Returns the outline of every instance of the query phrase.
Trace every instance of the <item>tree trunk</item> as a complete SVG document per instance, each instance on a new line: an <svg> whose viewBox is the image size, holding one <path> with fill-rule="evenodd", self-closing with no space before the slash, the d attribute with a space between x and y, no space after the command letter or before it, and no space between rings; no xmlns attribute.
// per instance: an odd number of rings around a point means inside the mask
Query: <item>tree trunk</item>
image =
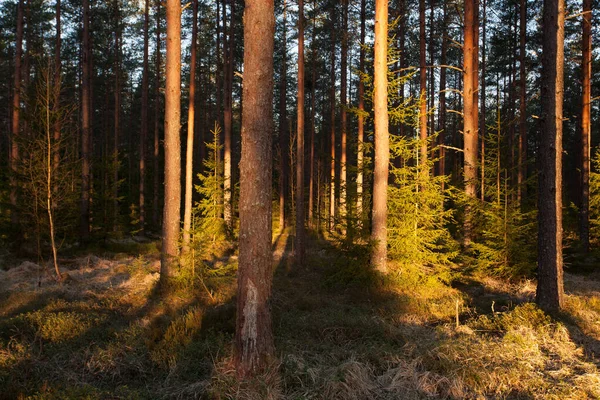
<svg viewBox="0 0 600 400"><path fill-rule="evenodd" d="M178 255L178 244L180 227L181 177L180 133L181 59L181 3L177 0L167 0L166 6L167 34L165 103L165 136L164 140L165 162L165 194L164 198L162 251L161 258L161 284L167 284Z"/></svg>
<svg viewBox="0 0 600 400"><path fill-rule="evenodd" d="M387 197L389 154L388 114L387 101L387 48L388 20L388 0L376 0L375 9L374 84L374 115L375 131L374 135L375 147L375 154L373 184L372 229L371 239L374 243L371 258L371 264L378 272L387 273L387 229L386 225L387 215Z"/></svg>
<svg viewBox="0 0 600 400"><path fill-rule="evenodd" d="M481 142L480 165L481 169L480 174L480 185L481 183L480 197L483 202L485 198L485 137L487 132L486 121L486 46L487 34L486 30L487 20L487 0L483 0L483 20L482 33L483 37L482 42L482 62L481 69L482 73L481 84L481 105L480 122L479 124L481 132Z"/></svg>
<svg viewBox="0 0 600 400"><path fill-rule="evenodd" d="M331 54L330 75L331 79L330 98L330 128L331 132L330 136L330 191L329 214L329 222L328 226L330 232L334 230L335 224L335 218L336 214L335 209L335 172L336 174L335 165L336 158L335 155L335 85L336 81L335 76L335 43L336 39L335 34L335 29L332 29ZM331 14L331 22L334 27L335 25L335 5L332 5Z"/></svg>
<svg viewBox="0 0 600 400"><path fill-rule="evenodd" d="M155 81L155 90L154 127L153 160L153 167L154 171L153 180L153 224L155 228L158 228L160 223L159 218L159 195L160 185L159 162L160 149L159 130L159 117L161 96L160 91L161 54L160 45L161 41L160 18L160 9L161 5L160 0L156 0L156 38Z"/></svg>
<svg viewBox="0 0 600 400"><path fill-rule="evenodd" d="M304 102L305 92L304 69L304 0L298 0L299 15L298 16L298 74L297 81L298 85L297 102L297 143L296 166L296 212L295 253L295 261L297 267L302 267L304 263L305 244L304 209L304 130L305 123L304 118Z"/></svg>
<svg viewBox="0 0 600 400"><path fill-rule="evenodd" d="M61 76L61 46L62 42L61 35L62 32L61 27L61 0L56 0L56 35L54 61L54 85L60 88ZM53 139L55 143L59 143L61 138L61 126L58 117L53 125ZM57 112L60 106L61 90L54 90L54 111ZM56 150L53 155L55 168L58 167L60 160L60 153Z"/></svg>
<svg viewBox="0 0 600 400"><path fill-rule="evenodd" d="M114 96L114 127L112 171L113 175L113 229L117 229L118 225L119 207L118 201L119 171L118 165L119 157L120 122L121 104L121 32L120 9L120 0L115 0L115 54L114 75L115 79Z"/></svg>
<svg viewBox="0 0 600 400"><path fill-rule="evenodd" d="M347 216L346 204L347 202L347 141L347 69L348 47L348 0L342 0L342 30L341 53L341 88L340 92L341 102L341 144L340 165L340 196L339 213L343 218Z"/></svg>
<svg viewBox="0 0 600 400"><path fill-rule="evenodd" d="M233 0L230 0L230 14L228 31L224 43L225 60L224 67L224 149L224 212L224 220L229 232L233 232L233 213L232 194L233 190L232 177L232 91L233 69ZM225 29L226 10L224 2L223 11L223 29Z"/></svg>
<svg viewBox="0 0 600 400"><path fill-rule="evenodd" d="M192 0L193 6L192 30L190 64L189 96L188 103L188 115L187 136L186 159L185 194L184 207L184 222L182 240L183 251L187 251L190 243L191 234L192 206L193 176L193 162L195 118L196 77L196 56L198 25L198 0Z"/></svg>
<svg viewBox="0 0 600 400"><path fill-rule="evenodd" d="M419 114L419 121L420 157L418 161L419 167L423 174L427 174L427 169L425 165L427 162L427 106L427 82L426 59L425 9L425 0L419 0L419 38L420 48L419 52L420 60L420 75Z"/></svg>
<svg viewBox="0 0 600 400"><path fill-rule="evenodd" d="M562 223L562 144L564 65L564 31L565 9L564 0L545 0L543 8L543 52L542 57L541 94L542 111L541 120L538 181L539 185L538 200L538 281L536 301L540 308L548 312L558 312L563 306L564 290L563 286Z"/></svg>
<svg viewBox="0 0 600 400"><path fill-rule="evenodd" d="M527 141L526 102L527 84L526 61L526 44L527 4L526 0L520 0L520 82L519 127L518 158L517 193L517 199L519 206L524 196L526 196L527 186L526 182L527 178Z"/></svg>
<svg viewBox="0 0 600 400"><path fill-rule="evenodd" d="M280 153L279 166L279 223L280 233L286 228L286 218L287 198L289 191L288 183L289 167L288 148L289 150L289 140L287 124L287 31L287 1L284 0L283 11L283 20L282 69L280 77L279 108L279 125L278 129Z"/></svg>
<svg viewBox="0 0 600 400"><path fill-rule="evenodd" d="M478 137L478 133L477 124L478 120L477 101L477 84L478 78L477 63L477 33L478 29L477 22L477 0L465 0L464 19L463 72L464 90L463 88L464 112L464 125L463 129L464 143L464 172L465 192L468 197L475 198L477 189ZM468 205L465 211L464 230L464 245L468 246L472 239L472 209Z"/></svg>
<svg viewBox="0 0 600 400"><path fill-rule="evenodd" d="M591 68L592 64L591 45L591 23L592 19L591 0L583 0L582 45L582 106L581 129L582 163L581 170L582 181L581 221L580 236L583 249L587 253L589 250L589 233L590 181L590 159L591 115Z"/></svg>
<svg viewBox="0 0 600 400"><path fill-rule="evenodd" d="M83 25L82 76L82 132L81 147L82 169L82 188L80 212L80 238L82 245L89 241L90 227L90 191L91 187L90 176L90 160L91 138L90 122L91 106L91 54L89 25L90 13L89 0L83 0Z"/></svg>
<svg viewBox="0 0 600 400"><path fill-rule="evenodd" d="M23 0L19 0L17 8L16 46L14 66L14 76L12 106L11 145L9 161L11 170L10 187L11 219L11 223L16 226L19 221L17 211L17 182L16 178L17 168L17 164L19 160L19 148L17 139L20 133L20 96L22 88L21 85L21 65L22 53L23 31L23 7L24 9Z"/></svg>
<svg viewBox="0 0 600 400"><path fill-rule="evenodd" d="M445 161L445 152L446 120L446 82L447 72L445 67L440 68L440 96L439 100L440 102L438 127L440 148L439 149L439 168L438 175L445 175L446 171ZM447 6L446 2L443 2L442 38L441 51L441 57L440 62L442 66L446 66L447 60L448 34L446 27L447 25ZM444 188L444 182L442 182L442 188Z"/></svg>
<svg viewBox="0 0 600 400"><path fill-rule="evenodd" d="M144 46L142 84L142 97L141 124L140 145L139 149L140 153L139 168L140 175L139 190L139 213L141 233L145 233L146 214L145 203L146 157L146 151L148 132L148 86L149 64L149 0L145 0L144 21Z"/></svg>
<svg viewBox="0 0 600 400"><path fill-rule="evenodd" d="M234 363L239 377L252 376L267 368L274 355L274 345L271 324L270 302L272 275L271 220L272 140L273 125L272 116L274 31L275 25L273 0L247 0L244 15L244 67L242 135L242 155L240 165L240 229L236 332L234 346Z"/></svg>
<svg viewBox="0 0 600 400"><path fill-rule="evenodd" d="M317 80L316 71L316 54L315 21L313 18L313 23L311 43L311 52L312 56L311 63L311 110L310 139L309 186L308 211L308 219L310 228L314 229L314 183L315 179L314 175L315 171L315 131L316 129L315 124L316 114L315 107L316 101L315 97L316 93L316 84Z"/></svg>
<svg viewBox="0 0 600 400"><path fill-rule="evenodd" d="M364 84L362 75L359 76L358 91L358 107L359 111L358 115L357 162L357 176L356 180L357 190L357 198L356 211L358 220L362 222L363 206L363 189L364 139L364 112L365 108L364 103ZM365 71L365 53L364 48L366 32L366 0L361 0L360 17L360 43L359 66L359 74L363 74Z"/></svg>

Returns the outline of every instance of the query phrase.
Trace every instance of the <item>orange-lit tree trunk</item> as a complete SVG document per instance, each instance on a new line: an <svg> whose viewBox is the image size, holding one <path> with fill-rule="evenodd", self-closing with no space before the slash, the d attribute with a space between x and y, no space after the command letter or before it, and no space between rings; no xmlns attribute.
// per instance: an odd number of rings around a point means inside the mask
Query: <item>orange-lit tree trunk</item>
<svg viewBox="0 0 600 400"><path fill-rule="evenodd" d="M18 223L17 204L17 185L16 176L19 157L18 137L20 132L20 113L21 75L21 68L23 33L23 7L24 9L23 0L19 0L17 8L16 46L14 66L14 78L12 104L11 146L9 162L11 170L10 189L11 217L11 223L15 225Z"/></svg>
<svg viewBox="0 0 600 400"><path fill-rule="evenodd" d="M487 0L483 0L483 21L482 32L483 36L482 43L482 59L481 72L482 70L480 105L481 103L481 112L479 117L480 119L479 127L481 132L480 149L480 198L483 202L485 198L485 137L487 132L486 121L486 46L487 34L486 30L487 26Z"/></svg>
<svg viewBox="0 0 600 400"><path fill-rule="evenodd" d="M159 121L159 116L161 100L160 89L161 57L161 53L160 48L161 44L160 13L160 0L156 0L156 30L155 79L155 87L154 94L155 98L154 117L154 132L153 155L153 224L156 229L159 225L159 193L160 185L159 162L159 142L159 130L160 126Z"/></svg>
<svg viewBox="0 0 600 400"><path fill-rule="evenodd" d="M279 166L279 227L281 232L286 226L286 218L287 198L289 191L288 185L289 163L289 146L287 120L287 1L284 0L283 9L283 19L282 68L280 77L279 108L279 125L278 129L280 153Z"/></svg>
<svg viewBox="0 0 600 400"><path fill-rule="evenodd" d="M389 154L388 114L387 101L387 44L388 22L388 0L376 0L375 5L374 87L374 115L375 131L374 135L375 153L373 185L372 228L371 238L374 243L371 258L371 264L378 272L387 273L387 197Z"/></svg>
<svg viewBox="0 0 600 400"><path fill-rule="evenodd" d="M363 77L360 75L358 86L358 107L359 111L358 116L358 132L357 145L358 149L357 154L357 176L356 181L357 189L357 194L356 213L359 221L362 221L363 207L363 183L364 179L363 175L364 153L364 86ZM366 0L361 0L360 19L360 42L359 67L359 73L362 74L365 72L365 53L364 49L366 29Z"/></svg>
<svg viewBox="0 0 600 400"><path fill-rule="evenodd" d="M185 197L184 202L184 222L182 239L182 243L184 251L188 248L190 242L191 234L192 206L193 176L193 166L195 118L196 76L196 59L198 20L198 0L193 0L192 35L190 53L190 71L188 109L187 140L186 155Z"/></svg>
<svg viewBox="0 0 600 400"><path fill-rule="evenodd" d="M91 109L91 54L89 25L90 13L89 0L83 0L83 38L82 61L82 97L81 101L82 125L81 151L82 165L82 173L80 215L80 239L82 244L89 242L90 226L90 192L91 188L90 175L90 159L91 137L90 125Z"/></svg>
<svg viewBox="0 0 600 400"><path fill-rule="evenodd" d="M564 31L565 9L564 0L545 0L543 8L543 43L541 89L542 110L540 135L538 185L538 283L536 297L536 302L544 311L551 312L559 311L563 305L564 290L563 285L562 224L562 140L564 69Z"/></svg>
<svg viewBox="0 0 600 400"><path fill-rule="evenodd" d="M228 32L223 34L226 38L223 45L225 54L224 71L224 154L223 162L224 168L224 184L223 188L224 200L224 221L230 233L233 229L233 209L232 196L233 192L232 175L232 92L233 70L233 17L234 13L233 0L230 0L230 13ZM225 31L226 8L224 2L223 11L223 28Z"/></svg>
<svg viewBox="0 0 600 400"><path fill-rule="evenodd" d="M425 9L425 0L419 0L419 38L420 48L419 52L420 60L420 73L419 124L420 154L419 165L424 167L420 168L423 174L428 174L425 164L427 163L427 82L426 59Z"/></svg>
<svg viewBox="0 0 600 400"><path fill-rule="evenodd" d="M305 245L304 208L304 127L305 123L304 118L304 99L305 95L304 64L304 0L299 0L298 3L299 12L298 17L298 73L297 82L298 86L297 101L297 143L296 166L296 188L295 192L296 198L296 211L295 252L295 258L296 266L303 266L304 262Z"/></svg>
<svg viewBox="0 0 600 400"><path fill-rule="evenodd" d="M142 81L142 95L141 126L140 145L139 149L140 153L139 168L140 177L139 186L139 215L141 232L145 233L146 218L145 195L146 165L146 151L148 132L148 92L149 58L149 0L145 0L144 17L144 47Z"/></svg>
<svg viewBox="0 0 600 400"><path fill-rule="evenodd" d="M340 165L340 189L339 214L344 218L347 212L346 208L347 200L347 116L347 69L348 47L348 0L342 0L342 30L341 53L341 85L340 89L341 107L341 144Z"/></svg>
<svg viewBox="0 0 600 400"><path fill-rule="evenodd" d="M470 198L475 198L477 189L478 140L478 122L477 85L478 79L477 60L478 56L477 47L477 0L465 0L464 17L463 71L463 97L464 103L463 114L464 124L463 128L464 144L464 171L465 193ZM472 239L472 209L468 206L465 211L464 230L464 244L469 245Z"/></svg>
<svg viewBox="0 0 600 400"><path fill-rule="evenodd" d="M590 190L589 186L590 176L591 108L591 68L592 64L591 45L591 23L592 19L591 0L583 0L582 53L582 105L581 128L582 162L581 171L582 183L581 181L582 192L580 226L580 237L583 249L585 252L589 251L589 224Z"/></svg>
<svg viewBox="0 0 600 400"><path fill-rule="evenodd" d="M239 377L252 376L267 368L274 354L274 346L271 322L270 303L272 276L271 221L272 149L273 122L272 117L274 32L275 25L273 0L246 0L244 16L244 67L242 137L242 155L240 165L240 228L236 331L234 345L234 364Z"/></svg>
<svg viewBox="0 0 600 400"><path fill-rule="evenodd" d="M177 0L167 0L166 5L167 36L165 102L165 136L164 140L165 162L164 202L162 238L161 269L161 283L165 286L168 282L178 255L178 242L180 229L181 175L180 108L181 86L181 3Z"/></svg>

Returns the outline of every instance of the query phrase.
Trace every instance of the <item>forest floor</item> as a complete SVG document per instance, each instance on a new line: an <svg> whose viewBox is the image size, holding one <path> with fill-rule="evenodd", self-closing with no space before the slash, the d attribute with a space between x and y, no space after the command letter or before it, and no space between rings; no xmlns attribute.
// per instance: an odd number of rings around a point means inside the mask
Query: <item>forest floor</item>
<svg viewBox="0 0 600 400"><path fill-rule="evenodd" d="M531 304L536 286L531 280L515 283L474 276L457 278L449 285L421 268L396 266L394 277L384 280L368 273L365 247L311 239L305 269L296 271L290 260L292 237L285 233L274 238L273 324L278 362L269 372L251 381L238 382L231 367L231 344L234 332L235 254L206 261L217 272L203 280L180 280L170 293L157 293L159 254L156 242L117 244L93 251L94 255L77 255L62 260L64 283L56 283L51 274L34 263L24 262L0 273L0 399L191 399L425 399L429 398L478 399L600 399L600 273L566 274L566 312L551 319Z"/></svg>

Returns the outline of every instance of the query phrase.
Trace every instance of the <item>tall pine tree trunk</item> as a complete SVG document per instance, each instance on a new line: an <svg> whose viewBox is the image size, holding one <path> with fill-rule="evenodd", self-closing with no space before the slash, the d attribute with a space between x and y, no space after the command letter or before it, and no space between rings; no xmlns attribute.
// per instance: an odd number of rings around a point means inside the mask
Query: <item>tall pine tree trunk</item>
<svg viewBox="0 0 600 400"><path fill-rule="evenodd" d="M160 150L159 146L160 142L159 135L159 130L160 126L159 121L159 116L161 100L160 87L161 59L161 43L160 14L161 0L156 0L156 38L155 73L155 87L154 94L155 98L154 117L154 132L153 155L153 224L155 228L158 228L160 223L159 202L160 177L159 168L159 162Z"/></svg>
<svg viewBox="0 0 600 400"><path fill-rule="evenodd" d="M440 147L439 148L439 165L438 175L445 175L446 171L445 161L445 151L446 121L446 115L447 111L446 102L446 84L447 72L445 66L447 62L448 32L446 32L447 22L447 6L446 2L443 2L442 33L441 55L440 62L442 66L440 70L440 95L439 100L440 104L439 109L439 117L438 126ZM444 182L442 182L442 188L444 188Z"/></svg>
<svg viewBox="0 0 600 400"><path fill-rule="evenodd" d="M364 88L363 75L359 76L358 91L358 107L359 111L358 115L357 152L357 176L356 180L357 190L356 211L359 221L362 221L363 209L363 183L364 179L363 175L364 163L364 113L365 109L364 102ZM366 0L361 0L360 17L360 42L359 65L359 73L362 74L365 72L365 53L364 48L366 32Z"/></svg>
<svg viewBox="0 0 600 400"><path fill-rule="evenodd" d="M146 152L148 132L148 92L149 58L149 0L145 0L144 15L144 47L142 81L142 95L141 126L140 145L139 149L140 153L139 168L140 177L139 188L139 211L140 227L142 234L145 233L146 218L145 195L146 165Z"/></svg>
<svg viewBox="0 0 600 400"><path fill-rule="evenodd" d="M90 125L91 113L91 54L89 25L90 13L89 0L83 0L83 39L82 62L82 97L81 102L82 112L82 132L81 145L82 173L80 215L80 239L82 244L89 242L90 226L90 192L91 188L90 175L90 169L91 129Z"/></svg>
<svg viewBox="0 0 600 400"><path fill-rule="evenodd" d="M21 73L21 67L24 17L23 8L23 0L19 0L17 8L16 45L14 67L12 107L11 146L9 157L9 164L11 169L10 188L11 218L11 224L16 225L19 221L17 211L17 182L16 178L17 170L17 164L19 160L19 152L18 139L20 132L20 96L22 88Z"/></svg>
<svg viewBox="0 0 600 400"><path fill-rule="evenodd" d="M375 5L374 87L374 94L373 98L375 131L374 136L375 154L373 184L372 230L371 237L374 243L371 258L371 264L378 272L387 273L387 197L389 158L389 142L387 96L388 92L387 85L387 45L388 23L388 0L376 0Z"/></svg>
<svg viewBox="0 0 600 400"><path fill-rule="evenodd" d="M297 267L302 267L304 263L305 244L304 209L304 128L305 124L304 117L304 97L305 92L304 69L304 0L298 0L299 11L298 20L298 74L297 81L298 85L297 102L297 143L296 166L296 188L295 192L296 198L296 220L295 243L295 261Z"/></svg>
<svg viewBox="0 0 600 400"><path fill-rule="evenodd" d="M273 125L272 116L274 31L275 25L273 0L247 0L244 15L244 68L242 134L242 154L240 166L240 228L236 331L234 345L234 362L238 376L243 377L255 375L267 367L274 354L274 346L271 322L270 304L272 275L271 221L272 141Z"/></svg>
<svg viewBox="0 0 600 400"><path fill-rule="evenodd" d="M526 0L520 0L520 48L519 55L520 59L519 74L520 87L519 116L519 131L518 154L517 198L518 204L521 204L523 198L526 194L527 184L526 185L527 175L527 147L526 98L527 84L526 61L526 35L527 13L527 4Z"/></svg>
<svg viewBox="0 0 600 400"><path fill-rule="evenodd" d="M340 165L340 196L339 213L342 217L346 217L347 191L347 103L347 69L348 47L348 0L342 0L342 31L341 54L341 86L340 90L341 106L341 144Z"/></svg>
<svg viewBox="0 0 600 400"><path fill-rule="evenodd" d="M335 85L336 80L335 75L335 41L336 43L335 29L332 29L331 49L330 72L331 85L330 92L330 175L330 189L329 212L329 222L328 227L330 232L334 230L336 213L335 200L336 195L335 184L336 173L335 164L336 160L335 153ZM332 5L331 14L331 22L335 27L335 5Z"/></svg>
<svg viewBox="0 0 600 400"><path fill-rule="evenodd" d="M317 80L316 71L316 43L315 24L313 19L312 35L311 42L311 52L312 56L311 63L311 111L310 134L310 139L309 186L308 209L308 218L310 229L314 228L314 201L315 171L315 134L316 112L315 107L316 101L315 97L316 93L316 84Z"/></svg>
<svg viewBox="0 0 600 400"><path fill-rule="evenodd" d="M559 311L563 305L564 289L563 285L562 224L562 144L564 65L564 31L565 9L564 0L544 0L543 13L543 52L542 57L541 96L542 110L540 135L538 185L538 283L536 297L536 302L544 311L551 312Z"/></svg>
<svg viewBox="0 0 600 400"><path fill-rule="evenodd" d="M477 0L465 0L464 19L463 72L463 86L464 114L463 118L464 122L463 130L464 142L464 172L465 192L468 197L475 199L477 188L478 140L477 84L478 80L477 60L478 56L477 47L478 28L477 23ZM464 233L464 244L469 245L472 239L472 227L473 219L471 206L465 210Z"/></svg>
<svg viewBox="0 0 600 400"><path fill-rule="evenodd" d="M56 28L55 51L54 58L54 85L60 88L61 76L61 52L62 42L61 35L62 31L61 24L61 0L56 0L56 10L55 14ZM61 126L59 119L58 117L53 125L53 139L55 143L59 143L61 138ZM60 105L61 90L54 90L54 113L58 112ZM58 167L60 160L60 153L55 150L53 156L55 169Z"/></svg>
<svg viewBox="0 0 600 400"><path fill-rule="evenodd" d="M166 71L165 100L165 136L164 141L165 161L164 206L163 217L161 267L161 282L164 286L168 282L178 255L178 243L180 227L181 177L180 133L181 59L181 3L177 0L167 0L166 7L167 36Z"/></svg>
<svg viewBox="0 0 600 400"><path fill-rule="evenodd" d="M185 196L184 203L184 222L182 240L183 249L187 250L190 242L191 234L192 207L193 175L194 134L195 132L195 108L196 86L196 59L198 20L198 0L192 0L193 5L192 32L191 44L189 89L188 110L187 141L186 154Z"/></svg>
<svg viewBox="0 0 600 400"><path fill-rule="evenodd" d="M582 192L580 224L580 236L583 249L585 252L589 251L589 218L590 196L590 161L591 115L591 68L592 64L591 45L591 23L592 19L591 0L583 0L582 45L582 105L581 128L582 163L581 170L582 183L581 181Z"/></svg>
<svg viewBox="0 0 600 400"><path fill-rule="evenodd" d="M482 75L481 82L481 109L479 126L481 131L480 164L481 171L480 172L480 197L483 202L485 198L485 139L487 131L486 122L486 46L487 34L486 30L487 26L487 0L483 0L483 20L482 33L483 37L482 40L482 60L481 71Z"/></svg>
<svg viewBox="0 0 600 400"><path fill-rule="evenodd" d="M113 182L113 230L118 227L119 206L118 202L119 170L118 166L119 156L120 124L121 104L121 32L120 9L120 0L115 0L115 40L114 81L114 115L113 158L112 162Z"/></svg>
<svg viewBox="0 0 600 400"><path fill-rule="evenodd" d="M233 15L234 10L233 5L233 0L230 0L229 26L226 35L224 31L225 40L223 45L225 54L224 71L224 135L224 199L224 221L230 233L233 229L233 213L232 194L233 190L232 177L232 94L233 66ZM225 31L226 9L224 1L223 10L223 28Z"/></svg>
<svg viewBox="0 0 600 400"><path fill-rule="evenodd" d="M419 43L420 73L419 112L419 128L420 150L418 163L420 170L423 174L427 174L427 170L425 166L427 159L427 91L426 51L425 16L425 0L419 0Z"/></svg>
<svg viewBox="0 0 600 400"><path fill-rule="evenodd" d="M278 129L280 154L279 165L279 223L280 233L286 226L286 217L287 199L289 191L288 185L289 163L289 140L287 124L287 1L284 0L283 11L283 19L282 68L280 78L279 101L279 124Z"/></svg>

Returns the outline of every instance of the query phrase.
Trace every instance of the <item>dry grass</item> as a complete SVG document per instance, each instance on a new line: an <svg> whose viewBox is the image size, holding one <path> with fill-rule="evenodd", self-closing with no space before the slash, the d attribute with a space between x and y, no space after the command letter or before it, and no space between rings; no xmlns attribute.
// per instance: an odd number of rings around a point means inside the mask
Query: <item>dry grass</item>
<svg viewBox="0 0 600 400"><path fill-rule="evenodd" d="M289 238L284 235L276 242L276 270L272 303L278 363L257 378L239 382L231 365L231 343L235 318L232 302L236 278L230 273L206 283L215 296L212 300L201 285L182 285L170 293L157 295L154 290L158 267L155 255L76 259L68 272L74 279L62 286L48 278L39 289L34 283L40 278L34 265L4 273L0 297L0 398L71 399L125 398L130 399L316 399L349 400L372 399L600 399L600 377L596 350L600 337L600 301L598 277L566 275L566 314L557 322L529 303L536 287L532 281L510 283L485 277L453 289L433 271L405 267L386 280L370 275L358 251L314 243L308 253L310 269L298 272L291 270L284 247ZM457 300L461 325L455 326Z"/></svg>

